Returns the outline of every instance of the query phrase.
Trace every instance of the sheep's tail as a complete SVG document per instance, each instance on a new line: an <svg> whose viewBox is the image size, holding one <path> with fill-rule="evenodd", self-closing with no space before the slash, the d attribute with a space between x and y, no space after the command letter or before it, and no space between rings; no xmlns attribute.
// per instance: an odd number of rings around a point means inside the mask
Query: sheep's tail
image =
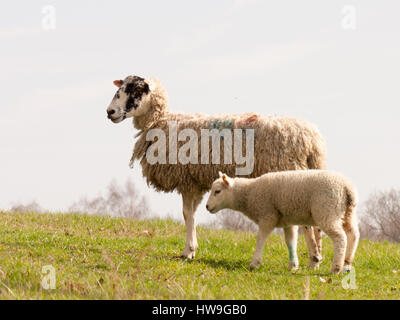
<svg viewBox="0 0 400 320"><path fill-rule="evenodd" d="M316 129L315 128L315 133L314 133L312 146L307 158L307 163L308 169L317 169L322 170L326 169L327 156L326 145L325 141Z"/></svg>
<svg viewBox="0 0 400 320"><path fill-rule="evenodd" d="M318 150L314 150L312 153L311 152L307 158L307 165L308 169L319 169L321 170L326 169L326 155L324 151L322 150L316 149Z"/></svg>
<svg viewBox="0 0 400 320"><path fill-rule="evenodd" d="M132 156L129 163L129 168L132 169L134 168L134 163L135 159L134 156Z"/></svg>

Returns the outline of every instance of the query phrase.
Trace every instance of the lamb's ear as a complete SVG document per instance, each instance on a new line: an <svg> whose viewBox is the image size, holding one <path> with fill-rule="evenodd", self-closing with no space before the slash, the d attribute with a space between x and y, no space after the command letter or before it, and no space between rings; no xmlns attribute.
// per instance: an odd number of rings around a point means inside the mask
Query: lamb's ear
<svg viewBox="0 0 400 320"><path fill-rule="evenodd" d="M219 173L219 178L222 178L223 174L220 170Z"/></svg>
<svg viewBox="0 0 400 320"><path fill-rule="evenodd" d="M222 179L226 186L228 187L232 186L232 182L231 180L226 174L222 174Z"/></svg>
<svg viewBox="0 0 400 320"><path fill-rule="evenodd" d="M113 84L119 88L122 86L123 82L123 80L115 80L114 79Z"/></svg>

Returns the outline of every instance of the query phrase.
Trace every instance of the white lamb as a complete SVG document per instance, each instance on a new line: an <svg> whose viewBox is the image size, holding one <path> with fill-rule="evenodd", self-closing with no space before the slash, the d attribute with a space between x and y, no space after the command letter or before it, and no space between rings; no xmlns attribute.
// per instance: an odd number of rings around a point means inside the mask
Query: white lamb
<svg viewBox="0 0 400 320"><path fill-rule="evenodd" d="M241 212L258 224L259 228L255 252L250 267L255 268L261 265L264 243L269 234L277 227L284 228L286 243L288 247L290 260L289 266L298 265L297 261L296 250L297 237L291 226L297 225L310 226L318 226L332 239L334 252L333 263L331 272L337 274L344 270L350 270L359 239L359 230L355 212L356 200L356 190L348 179L337 173L324 170L300 170L271 173L265 174L257 178L231 178L220 172L220 178L214 181L206 207L211 213L227 208Z"/></svg>

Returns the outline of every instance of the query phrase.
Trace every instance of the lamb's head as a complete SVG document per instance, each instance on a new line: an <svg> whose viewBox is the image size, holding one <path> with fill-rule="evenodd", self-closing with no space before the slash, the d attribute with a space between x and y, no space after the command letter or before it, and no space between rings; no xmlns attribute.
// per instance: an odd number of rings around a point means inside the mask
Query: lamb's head
<svg viewBox="0 0 400 320"><path fill-rule="evenodd" d="M118 123L127 118L139 116L148 113L151 103L152 92L155 88L155 84L153 80L149 81L143 78L136 76L129 76L122 80L115 80L114 85L118 87L118 89L113 98L107 110L108 117L113 123Z"/></svg>
<svg viewBox="0 0 400 320"><path fill-rule="evenodd" d="M206 208L210 213L215 213L225 208L229 207L229 204L232 203L233 194L232 189L234 183L234 179L230 178L225 174L219 172L219 178L213 182L209 197L207 201Z"/></svg>

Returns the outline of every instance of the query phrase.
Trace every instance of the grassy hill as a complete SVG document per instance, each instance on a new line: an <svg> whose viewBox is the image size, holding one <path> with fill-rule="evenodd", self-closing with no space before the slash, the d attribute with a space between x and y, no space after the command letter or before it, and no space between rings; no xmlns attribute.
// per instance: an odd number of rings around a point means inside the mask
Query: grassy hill
<svg viewBox="0 0 400 320"><path fill-rule="evenodd" d="M195 260L187 261L177 258L184 246L185 226L168 220L137 221L75 214L20 214L0 212L0 299L303 299L308 297L312 299L400 299L400 244L376 243L364 240L360 242L355 261L356 281L357 289L343 289L342 282L344 275L334 276L328 274L331 265L332 249L330 240L325 237L323 250L324 260L319 271L307 270L307 253L303 236L299 240L299 256L301 269L295 273L287 271L288 253L283 239L278 235L271 236L267 241L264 253L264 263L260 269L251 272L248 268L255 246L255 234L198 228L199 249ZM56 290L42 290L42 266L51 265L56 269Z"/></svg>

